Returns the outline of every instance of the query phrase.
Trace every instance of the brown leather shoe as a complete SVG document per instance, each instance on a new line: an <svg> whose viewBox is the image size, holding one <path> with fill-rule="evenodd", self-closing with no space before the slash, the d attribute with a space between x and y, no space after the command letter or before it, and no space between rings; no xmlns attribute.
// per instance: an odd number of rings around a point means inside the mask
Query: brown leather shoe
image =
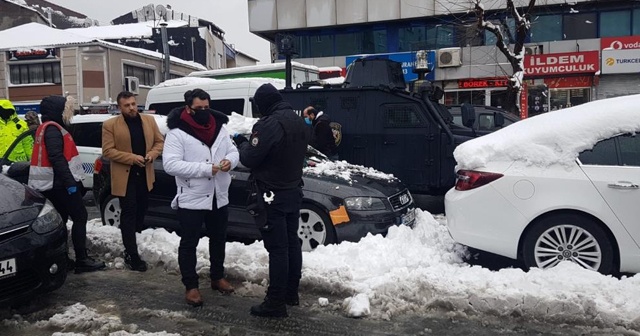
<svg viewBox="0 0 640 336"><path fill-rule="evenodd" d="M191 289L186 291L186 295L185 297L186 303L194 307L197 307L202 306L203 302L199 289L195 288L196 289Z"/></svg>
<svg viewBox="0 0 640 336"><path fill-rule="evenodd" d="M224 278L217 280L213 280L211 283L211 287L213 290L217 290L222 293L225 294L229 294L234 292L234 287L225 279Z"/></svg>

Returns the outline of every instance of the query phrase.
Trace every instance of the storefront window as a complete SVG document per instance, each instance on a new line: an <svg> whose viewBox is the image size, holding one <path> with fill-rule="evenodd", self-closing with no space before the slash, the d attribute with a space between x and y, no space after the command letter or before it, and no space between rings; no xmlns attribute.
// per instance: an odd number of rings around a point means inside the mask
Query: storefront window
<svg viewBox="0 0 640 336"><path fill-rule="evenodd" d="M633 12L633 20L632 31L632 35L640 35L640 9L634 9Z"/></svg>
<svg viewBox="0 0 640 336"><path fill-rule="evenodd" d="M552 111L574 106L582 104L590 101L590 88L581 88L577 89L550 89L550 102Z"/></svg>
<svg viewBox="0 0 640 336"><path fill-rule="evenodd" d="M532 43L533 42L556 41L563 40L562 23L562 15L542 15L540 16L534 17L531 23L530 38Z"/></svg>
<svg viewBox="0 0 640 336"><path fill-rule="evenodd" d="M600 15L600 37L626 36L630 35L631 29L631 11L615 11L613 12L602 12Z"/></svg>
<svg viewBox="0 0 640 336"><path fill-rule="evenodd" d="M563 22L564 39L567 40L585 39L596 38L597 36L597 27L598 29L597 13L573 13L564 15Z"/></svg>
<svg viewBox="0 0 640 336"><path fill-rule="evenodd" d="M469 103L475 105L485 105L485 100L486 90L471 90L469 91L457 91L445 92L445 105L459 105L465 103Z"/></svg>
<svg viewBox="0 0 640 336"><path fill-rule="evenodd" d="M490 92L491 96L491 106L499 108L505 108L504 103L506 100L506 90L494 90Z"/></svg>

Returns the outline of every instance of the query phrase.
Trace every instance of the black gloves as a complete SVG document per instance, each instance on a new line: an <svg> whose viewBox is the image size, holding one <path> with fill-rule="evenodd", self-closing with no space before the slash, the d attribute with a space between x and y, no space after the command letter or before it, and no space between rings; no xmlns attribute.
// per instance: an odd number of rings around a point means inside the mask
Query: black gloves
<svg viewBox="0 0 640 336"><path fill-rule="evenodd" d="M248 142L247 138L240 134L236 133L233 137L232 139L237 147L238 147L243 143Z"/></svg>

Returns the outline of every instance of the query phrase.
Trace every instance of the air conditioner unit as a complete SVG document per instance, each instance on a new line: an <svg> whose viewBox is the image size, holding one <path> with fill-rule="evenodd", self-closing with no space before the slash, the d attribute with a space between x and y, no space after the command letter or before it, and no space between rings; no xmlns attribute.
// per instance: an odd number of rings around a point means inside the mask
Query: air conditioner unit
<svg viewBox="0 0 640 336"><path fill-rule="evenodd" d="M535 55L542 54L542 45L532 45L528 46L525 46L525 55Z"/></svg>
<svg viewBox="0 0 640 336"><path fill-rule="evenodd" d="M457 47L453 48L449 48L439 49L437 53L437 59L438 67L442 68L447 67L457 67L462 65L461 56L461 48Z"/></svg>
<svg viewBox="0 0 640 336"><path fill-rule="evenodd" d="M125 91L128 91L134 94L139 94L139 80L137 77L127 76L125 78Z"/></svg>

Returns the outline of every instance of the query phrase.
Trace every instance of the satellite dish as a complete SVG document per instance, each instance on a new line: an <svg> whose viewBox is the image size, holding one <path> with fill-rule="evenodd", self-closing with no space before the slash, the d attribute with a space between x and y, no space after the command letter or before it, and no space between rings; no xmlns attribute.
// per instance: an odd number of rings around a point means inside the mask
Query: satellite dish
<svg viewBox="0 0 640 336"><path fill-rule="evenodd" d="M157 5L156 8L156 12L158 16L159 19L167 20L167 9L162 5Z"/></svg>

